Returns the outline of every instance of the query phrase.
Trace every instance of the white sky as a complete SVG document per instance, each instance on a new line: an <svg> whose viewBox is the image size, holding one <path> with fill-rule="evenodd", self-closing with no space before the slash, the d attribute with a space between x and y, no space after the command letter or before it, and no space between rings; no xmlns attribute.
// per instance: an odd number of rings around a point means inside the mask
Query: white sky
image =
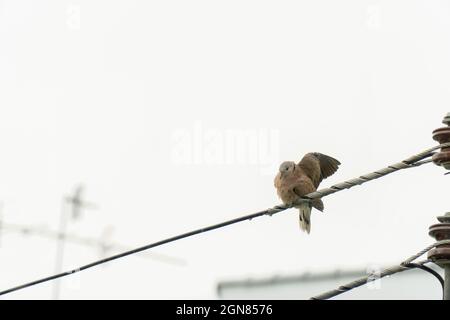
<svg viewBox="0 0 450 320"><path fill-rule="evenodd" d="M430 133L439 126L450 105L450 4L446 1L152 1L50 1L0 0L0 197L6 222L57 227L61 198L80 182L86 185L86 197L101 208L85 212L82 220L70 223L70 232L97 238L108 224L115 228L113 240L135 247L186 231L268 208L279 203L272 182L277 170L269 167L285 160L299 160L304 153L315 150L334 156L343 163L339 171L321 185L326 186L392 164L435 144ZM186 260L185 268L132 256L82 273L77 286L64 279L62 298L216 298L215 285L220 280L358 267L396 263L432 242L426 232L437 216L448 211L448 178L442 168L430 165L394 174L354 189L324 198L326 213L313 215L311 236L300 232L295 210L244 223L157 248L155 252ZM55 242L39 238L4 233L0 253L0 290L53 273ZM68 244L64 269L76 267L99 258L97 250ZM241 154L238 143L224 144L226 134L238 135L247 129L257 137L241 161L229 155ZM51 298L51 284L43 284L1 298ZM197 156L196 161L176 158L180 149ZM228 156L231 160L219 163Z"/></svg>

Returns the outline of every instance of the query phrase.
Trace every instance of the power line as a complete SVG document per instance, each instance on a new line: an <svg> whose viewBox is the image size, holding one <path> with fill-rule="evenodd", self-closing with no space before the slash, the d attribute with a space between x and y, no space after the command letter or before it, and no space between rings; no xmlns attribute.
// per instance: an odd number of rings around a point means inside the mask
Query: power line
<svg viewBox="0 0 450 320"><path fill-rule="evenodd" d="M309 299L314 300L326 300L344 293L361 286L365 284L382 278L388 276L408 270L412 269L417 267L410 264L408 265L399 265L392 267L384 269L379 275L374 276L373 274L369 274L369 275L353 281L337 288L318 295L314 296ZM425 260L414 264L417 265L423 265L431 261L429 260Z"/></svg>
<svg viewBox="0 0 450 320"><path fill-rule="evenodd" d="M83 246L99 248L104 256L106 251L123 251L130 250L131 247L117 242L112 242L101 239L98 239L90 237L79 236L72 233L65 234L65 239L71 243ZM0 219L0 225L3 229L3 233L11 232L24 234L25 235L33 235L50 239L57 239L61 237L61 233L57 231L51 230L46 226L33 226L17 224L6 223ZM153 252L149 252L141 256L144 258L155 260L177 266L185 266L187 263L185 259L160 253Z"/></svg>
<svg viewBox="0 0 450 320"><path fill-rule="evenodd" d="M422 264L412 263L404 264L404 266L411 268L418 268L433 275L440 283L441 285L443 298L444 296L444 290L445 284L444 280L440 274L431 268Z"/></svg>
<svg viewBox="0 0 450 320"><path fill-rule="evenodd" d="M345 181L309 194L296 203L291 205L280 205L255 213L247 215L206 227L185 233L134 249L93 262L72 270L60 273L44 278L11 288L0 292L0 296L9 293L35 285L70 275L74 273L82 271L107 262L121 258L152 248L165 244L210 231L234 224L266 215L271 216L275 214L288 209L302 202L324 197L331 194L356 186L400 170L419 166L430 162L427 161L421 161L433 155L435 150L446 147L450 147L450 143L444 143L426 150L408 158L400 162L359 177ZM403 265L402 268L408 268Z"/></svg>
<svg viewBox="0 0 450 320"><path fill-rule="evenodd" d="M217 229L233 224L248 220L267 214L268 209L263 211L245 216L207 227L199 229L176 236L147 245L115 255L102 259L80 267L79 268L57 274L15 287L5 290L0 292L0 295L2 295L28 287L63 277L88 269L101 264L143 251L152 248L168 243L192 236L198 234Z"/></svg>
<svg viewBox="0 0 450 320"><path fill-rule="evenodd" d="M371 274L341 286L337 288L315 296L310 299L317 300L322 300L329 299L344 293L361 286L369 282L377 280L386 276L388 276L411 269L416 268L427 269L426 271L431 272L427 268L422 268L423 265L432 261L428 259L417 263L412 263L413 261L433 248L441 245L450 244L450 240L443 240L435 243L429 246L417 254L412 256L404 261L399 265L384 269L379 275L375 276ZM443 284L442 276L441 278L439 275L438 280ZM437 275L430 272L435 276Z"/></svg>
<svg viewBox="0 0 450 320"><path fill-rule="evenodd" d="M450 244L450 240L442 240L428 246L421 251L402 262L402 265L404 265L408 264L412 262L432 249L440 245L445 244Z"/></svg>

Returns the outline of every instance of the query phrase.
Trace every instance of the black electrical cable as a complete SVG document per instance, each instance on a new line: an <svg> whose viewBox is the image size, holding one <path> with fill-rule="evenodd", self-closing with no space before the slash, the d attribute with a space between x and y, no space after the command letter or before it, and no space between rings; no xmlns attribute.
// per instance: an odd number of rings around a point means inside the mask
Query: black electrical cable
<svg viewBox="0 0 450 320"><path fill-rule="evenodd" d="M293 205L288 205L282 204L253 214L247 215L210 226L165 239L157 242L134 249L93 262L72 270L64 272L23 284L6 290L0 291L0 295L2 295L25 288L38 284L64 277L110 261L114 260L152 248L195 235L237 223L247 220L266 215L270 216L293 207ZM450 143L444 143L426 150L400 162L362 176L334 185L329 188L322 189L311 193L305 196L302 201L321 198L326 196L370 181L400 170L419 166L430 162L428 161L420 161L433 155L433 151L445 147L449 147Z"/></svg>
<svg viewBox="0 0 450 320"><path fill-rule="evenodd" d="M0 292L0 295L2 295L45 282L53 280L73 274L93 267L101 264L127 256L133 254L155 247L175 241L212 230L217 229L233 224L268 214L271 209L270 209L244 216L221 223L199 229L176 236L172 237L150 244L112 256L87 264L76 269L74 269L47 277L17 286Z"/></svg>
<svg viewBox="0 0 450 320"><path fill-rule="evenodd" d="M439 282L440 282L442 289L442 295L444 298L444 280L440 274L431 268L422 264L410 263L404 264L405 267L413 268L417 268L427 272L431 274L435 277L436 277Z"/></svg>

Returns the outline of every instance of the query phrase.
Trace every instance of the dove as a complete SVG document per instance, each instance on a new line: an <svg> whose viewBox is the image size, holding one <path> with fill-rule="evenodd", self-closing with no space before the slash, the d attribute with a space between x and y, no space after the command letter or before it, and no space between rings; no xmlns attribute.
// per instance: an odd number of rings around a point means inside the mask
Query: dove
<svg viewBox="0 0 450 320"><path fill-rule="evenodd" d="M306 154L298 164L292 161L286 161L281 164L278 172L274 180L274 185L277 190L278 195L285 205L289 205L293 204L302 197L317 190L318 187L322 180L330 176L336 172L341 163L334 158L317 152L312 152ZM306 201L294 206L299 209L299 224L301 229L309 234L311 229L311 206L323 213L324 205L321 199L313 199L311 202Z"/></svg>

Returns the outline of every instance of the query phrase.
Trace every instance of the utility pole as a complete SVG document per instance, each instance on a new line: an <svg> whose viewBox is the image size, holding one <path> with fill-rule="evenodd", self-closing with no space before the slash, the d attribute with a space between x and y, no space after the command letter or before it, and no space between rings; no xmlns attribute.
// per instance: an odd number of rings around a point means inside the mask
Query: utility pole
<svg viewBox="0 0 450 320"><path fill-rule="evenodd" d="M442 122L448 126L446 127L442 127L437 129L433 131L433 139L437 141L441 144L450 142L450 111L444 118ZM446 147L441 149L441 151L433 155L432 159L435 164L443 167L448 170L450 170L450 147Z"/></svg>
<svg viewBox="0 0 450 320"><path fill-rule="evenodd" d="M444 281L444 300L450 300L450 244L439 246L432 250L428 254L428 258L432 261L439 266L444 269L445 276ZM440 223L430 226L429 231L429 235L433 237L438 241L446 240L450 240L450 212L447 212L444 216L436 217Z"/></svg>
<svg viewBox="0 0 450 320"><path fill-rule="evenodd" d="M444 285L444 300L450 300L450 245L446 244L447 245L441 245L428 252L428 258L432 260L437 265L444 269L445 276ZM440 223L429 226L429 235L433 237L438 241L445 240L450 240L450 212L447 212L444 216L436 217ZM433 131L433 139L439 142L440 144L450 142L450 113L447 114L442 122L448 126L446 127L439 128ZM434 163L445 168L445 169L450 170L450 149L449 147L443 148L437 153L433 155L432 159Z"/></svg>
<svg viewBox="0 0 450 320"><path fill-rule="evenodd" d="M63 268L64 254L66 240L68 219L71 218L74 220L81 218L81 210L89 207L91 208L96 207L92 204L84 201L83 194L84 196L84 187L80 183L75 189L73 195L66 197L62 198L60 217L60 221L58 233L58 239L55 263L55 274L61 273ZM60 280L55 280L53 286L53 299L58 300L60 292ZM66 210L66 205L70 206L70 216L69 218L68 213Z"/></svg>

